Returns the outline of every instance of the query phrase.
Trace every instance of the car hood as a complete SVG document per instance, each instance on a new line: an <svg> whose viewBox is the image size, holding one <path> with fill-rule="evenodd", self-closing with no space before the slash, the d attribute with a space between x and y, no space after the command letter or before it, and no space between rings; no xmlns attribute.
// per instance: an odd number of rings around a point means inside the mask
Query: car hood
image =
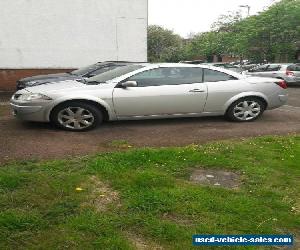
<svg viewBox="0 0 300 250"><path fill-rule="evenodd" d="M36 81L43 80L41 81L49 80L57 78L74 77L73 75L66 73L58 73L56 74L39 75L36 76L28 77L18 80L21 82L25 82L23 83L27 82Z"/></svg>
<svg viewBox="0 0 300 250"><path fill-rule="evenodd" d="M90 87L90 85L87 85L83 83L73 80L66 80L68 81L64 81L56 82L46 83L42 85L35 86L26 88L25 90L26 90L33 93L41 93L45 94L47 93L62 92L71 91L79 89L84 89Z"/></svg>

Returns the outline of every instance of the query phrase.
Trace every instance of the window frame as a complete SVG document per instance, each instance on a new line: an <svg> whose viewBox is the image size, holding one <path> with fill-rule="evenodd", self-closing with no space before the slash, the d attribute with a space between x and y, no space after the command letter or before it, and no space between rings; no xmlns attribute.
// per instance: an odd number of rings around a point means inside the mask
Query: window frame
<svg viewBox="0 0 300 250"><path fill-rule="evenodd" d="M176 84L168 84L154 85L142 86L138 86L135 88L148 87L152 87L169 86L174 86L187 85L199 83L205 83L203 82L204 76L204 72L205 68L199 67L183 67L177 66L179 67L162 67L152 68L145 70L141 72L139 72L133 75L128 77L125 79L119 82L117 86L115 87L122 87L121 84L127 81L134 81L136 80L131 80L129 79L138 74L141 74L149 71L161 69L165 68L174 69L178 68L189 69L197 69L202 70L202 76L201 78L202 82L196 82Z"/></svg>

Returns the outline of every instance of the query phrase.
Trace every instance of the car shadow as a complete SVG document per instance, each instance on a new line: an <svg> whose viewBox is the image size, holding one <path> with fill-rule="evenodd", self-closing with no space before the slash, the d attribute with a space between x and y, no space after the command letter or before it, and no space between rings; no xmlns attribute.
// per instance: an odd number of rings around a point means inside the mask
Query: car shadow
<svg viewBox="0 0 300 250"><path fill-rule="evenodd" d="M114 121L105 123L104 126L112 126L110 125L117 126L141 126L146 125L144 126L161 125L169 125L188 124L210 122L220 123L221 122L225 122L228 120L225 120L223 116L214 116L212 117L199 117L179 118L175 118L155 119L135 120Z"/></svg>
<svg viewBox="0 0 300 250"><path fill-rule="evenodd" d="M184 125L200 123L204 125L208 122L212 122L216 124L227 122L230 123L222 116L215 116L211 117L203 117L181 118L176 118L158 119L136 120L117 121L105 122L100 126L91 131L95 131L103 129L111 129L123 127L132 128L136 127L163 126L169 126ZM23 128L29 130L38 130L59 131L63 131L50 123L30 122L26 122L21 122Z"/></svg>

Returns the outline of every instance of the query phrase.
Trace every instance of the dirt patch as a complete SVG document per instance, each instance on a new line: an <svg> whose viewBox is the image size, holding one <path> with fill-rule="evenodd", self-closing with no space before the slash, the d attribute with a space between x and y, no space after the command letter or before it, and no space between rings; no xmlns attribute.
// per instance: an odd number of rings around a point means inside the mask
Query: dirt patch
<svg viewBox="0 0 300 250"><path fill-rule="evenodd" d="M168 213L164 213L166 214L163 214L162 219L163 220L171 221L172 222L182 226L195 226L199 225L195 222L195 220L183 218L178 216L178 215Z"/></svg>
<svg viewBox="0 0 300 250"><path fill-rule="evenodd" d="M1 103L0 104L0 118L8 117L11 113L11 111L9 105L5 105Z"/></svg>
<svg viewBox="0 0 300 250"><path fill-rule="evenodd" d="M222 187L226 188L235 189L239 187L240 185L240 178L239 174L233 172L221 170L203 169L197 169L191 174L190 178L190 182L197 183L202 185L206 185L218 187Z"/></svg>
<svg viewBox="0 0 300 250"><path fill-rule="evenodd" d="M0 91L0 104L3 103L8 103L13 94L13 92L9 92L3 91L5 92Z"/></svg>
<svg viewBox="0 0 300 250"><path fill-rule="evenodd" d="M93 176L89 178L88 182L84 185L82 186L87 186L87 189L89 189L90 193L87 198L87 202L83 203L82 205L83 207L90 206L94 207L98 212L102 212L107 210L109 205L114 203L117 207L121 205L119 201L119 193L111 189L111 187L105 183L101 181L98 177L94 176Z"/></svg>
<svg viewBox="0 0 300 250"><path fill-rule="evenodd" d="M161 250L164 248L160 246L153 242L149 243L149 242L144 240L141 236L136 235L132 233L127 233L126 236L127 238L137 250Z"/></svg>

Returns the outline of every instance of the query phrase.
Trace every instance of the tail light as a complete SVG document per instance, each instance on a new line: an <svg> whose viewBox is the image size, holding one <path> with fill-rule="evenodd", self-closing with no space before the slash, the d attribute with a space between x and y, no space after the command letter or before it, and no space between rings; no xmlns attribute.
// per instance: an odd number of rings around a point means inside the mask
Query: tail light
<svg viewBox="0 0 300 250"><path fill-rule="evenodd" d="M287 76L295 76L295 74L291 71L287 70L286 73Z"/></svg>
<svg viewBox="0 0 300 250"><path fill-rule="evenodd" d="M277 85L284 89L287 89L288 88L287 83L283 80L275 83L277 84Z"/></svg>

